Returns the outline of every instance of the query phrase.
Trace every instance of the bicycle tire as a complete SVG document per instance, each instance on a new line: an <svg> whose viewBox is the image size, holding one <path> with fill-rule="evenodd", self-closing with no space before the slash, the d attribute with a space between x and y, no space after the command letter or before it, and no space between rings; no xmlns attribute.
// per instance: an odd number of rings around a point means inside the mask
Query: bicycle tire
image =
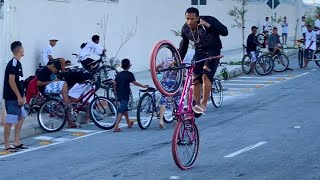
<svg viewBox="0 0 320 180"><path fill-rule="evenodd" d="M151 124L154 112L154 104L152 96L148 93L144 93L141 97L138 104L137 109L137 122L139 127L144 130L148 128L150 125ZM152 104L148 106L146 112L148 114L150 114L150 116L146 123L147 124L142 123L141 110L142 112L144 107L143 104L142 104L145 98L149 98L146 100ZM150 113L150 109L151 107L151 111Z"/></svg>
<svg viewBox="0 0 320 180"><path fill-rule="evenodd" d="M303 58L304 52L303 54L303 49L299 48L298 53L298 63L300 68L304 67L303 66Z"/></svg>
<svg viewBox="0 0 320 180"><path fill-rule="evenodd" d="M174 67L175 66L176 67L181 66L181 58L178 51L177 50L172 43L166 40L161 40L163 41L158 42L153 49L152 52L150 60L150 69L151 75L153 82L160 93L164 95L169 97L173 96L178 92L180 87L181 87L183 76L183 69L174 70L178 72L177 73L176 79L173 86L169 89L167 89L161 84L161 80L158 79L157 60L157 56L159 52L162 48L166 48L170 51L171 55L171 57L165 57L167 58L171 58L175 59Z"/></svg>
<svg viewBox="0 0 320 180"><path fill-rule="evenodd" d="M217 108L218 108L222 105L223 101L223 92L222 85L220 80L216 78L215 77L212 84L211 95L211 100L213 105ZM216 91L219 95L219 101L215 100L213 96Z"/></svg>
<svg viewBox="0 0 320 180"><path fill-rule="evenodd" d="M90 104L90 117L94 124L98 127L104 130L109 130L115 127L116 120L118 114L117 113L117 109L115 105L108 99L105 97L98 96L94 98ZM99 101L99 105L102 107L103 106L107 106L108 109L102 108L103 110L100 109L96 110L94 108L95 105L97 104L96 101ZM106 123L104 122L99 121L105 119L106 115L111 117L107 119L110 119L111 123L109 122ZM105 103L103 105L99 100L105 101ZM111 109L110 107L111 105ZM105 104L106 103L108 104ZM99 113L101 114L98 114ZM102 114L103 113L105 114ZM102 118L104 119L101 119Z"/></svg>
<svg viewBox="0 0 320 180"><path fill-rule="evenodd" d="M320 55L318 52L316 56L316 52L314 55L315 58L313 59L319 59ZM320 61L319 60L315 60L316 65L319 67L320 67Z"/></svg>
<svg viewBox="0 0 320 180"><path fill-rule="evenodd" d="M100 78L100 82L99 82L100 84L99 85L103 88L107 88L102 82L108 79L112 79L114 80L116 76L118 73L118 72L114 67L110 66L105 66L105 68L100 69L98 73L98 75Z"/></svg>
<svg viewBox="0 0 320 180"><path fill-rule="evenodd" d="M38 112L38 117L37 115L39 125L43 130L50 133L59 131L65 126L66 122L66 111L63 103L60 101L56 99L48 99L41 105ZM51 109L48 111L50 111L53 109L47 106L49 106L49 103L53 103L58 105L59 106L59 110L62 111L61 114L61 116L63 119L57 126L56 128L51 128L46 126L44 122L44 119L48 119L43 117L44 109L45 108L47 107ZM50 114L49 118L50 117L51 119L52 114ZM53 106L52 104L51 106ZM53 112L49 112L51 113ZM50 125L52 125L51 123Z"/></svg>
<svg viewBox="0 0 320 180"><path fill-rule="evenodd" d="M243 73L248 74L252 71L251 70L250 63L251 63L249 55L245 54L247 55L244 55L241 62L242 68ZM247 65L247 69L246 67Z"/></svg>
<svg viewBox="0 0 320 180"><path fill-rule="evenodd" d="M200 144L199 138L199 134L198 129L194 121L190 120L179 120L176 125L174 129L174 132L172 138L172 153L175 164L181 169L184 170L191 169L197 157L199 149L199 142ZM179 157L178 148L180 146L188 146L193 144L189 142L185 142L185 138L190 138L190 136L185 136L186 133L187 135L187 131L191 131L192 129L192 137L194 138L195 144L192 155L189 160L185 163L181 161ZM183 131L182 135L180 134L181 132L181 127Z"/></svg>
<svg viewBox="0 0 320 180"><path fill-rule="evenodd" d="M263 33L259 33L256 37L257 42L259 45L263 45L265 39L265 35Z"/></svg>
<svg viewBox="0 0 320 180"><path fill-rule="evenodd" d="M289 65L289 61L288 57L284 54L281 53L280 55L275 55L273 58L274 62L273 71L277 72L281 72L285 71L288 67ZM278 69L274 67L279 64L281 64L282 67ZM281 61L280 58L280 57L282 57L283 63L279 62ZM279 57L278 58L278 59L275 58Z"/></svg>
<svg viewBox="0 0 320 180"><path fill-rule="evenodd" d="M271 73L273 69L274 64L273 61L270 56L266 55L261 55L257 60L255 66L255 71L260 75L267 75Z"/></svg>

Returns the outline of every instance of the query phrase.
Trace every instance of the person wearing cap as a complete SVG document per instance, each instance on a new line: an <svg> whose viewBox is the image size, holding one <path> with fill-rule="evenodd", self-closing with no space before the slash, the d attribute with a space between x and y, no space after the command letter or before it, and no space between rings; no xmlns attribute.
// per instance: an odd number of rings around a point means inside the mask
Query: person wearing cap
<svg viewBox="0 0 320 180"><path fill-rule="evenodd" d="M267 17L266 16L265 21L263 25L263 32L269 32L271 27L272 27L272 25L269 21L269 17Z"/></svg>
<svg viewBox="0 0 320 180"><path fill-rule="evenodd" d="M258 28L256 26L252 26L251 29L252 33L248 36L247 41L247 46L246 50L249 55L250 59L250 70L251 68L250 74L253 75L255 74L255 63L257 59L256 50L257 52L257 43L256 36Z"/></svg>
<svg viewBox="0 0 320 180"><path fill-rule="evenodd" d="M45 66L49 64L54 61L59 61L61 64L61 71L64 71L65 67L65 59L63 58L54 58L53 55L53 47L57 45L56 44L58 40L56 37L51 37L49 40L49 44L42 52L42 59L40 65L41 66Z"/></svg>
<svg viewBox="0 0 320 180"><path fill-rule="evenodd" d="M63 101L68 111L69 104L70 104L69 100L68 91L68 86L66 82L64 81L59 80L56 75L61 69L61 65L59 61L54 61L54 62L44 67L38 72L37 77L38 80L37 83L39 90L43 95L50 94L61 94L63 98ZM69 128L73 128L77 126L71 121L70 116L67 116L68 126Z"/></svg>
<svg viewBox="0 0 320 180"><path fill-rule="evenodd" d="M287 17L285 16L283 21L281 25L282 27L282 41L284 45L285 43L285 46L287 42L288 30L289 29L288 26Z"/></svg>
<svg viewBox="0 0 320 180"><path fill-rule="evenodd" d="M309 60L313 58L313 54L316 50L316 43L317 37L316 32L313 31L311 25L307 25L307 31L305 37L305 48L304 59L304 63L305 65L301 68L305 69L309 68L308 67Z"/></svg>
<svg viewBox="0 0 320 180"><path fill-rule="evenodd" d="M122 130L119 128L119 124L121 120L123 115L124 115L128 125L128 128L131 128L133 124L134 123L129 120L128 111L128 107L130 92L131 92L130 87L130 83L143 88L147 88L150 86L146 85L142 85L136 81L133 73L129 71L131 64L129 59L123 59L121 63L122 65L123 71L122 71L118 74L117 75L113 85L114 86L114 90L117 100L119 103L118 110L118 114L116 124L115 122L114 132L119 132Z"/></svg>
<svg viewBox="0 0 320 180"><path fill-rule="evenodd" d="M93 40L87 43L83 43L81 46L81 49L79 55L80 61L82 65L85 69L91 69L91 68L95 61L93 56L96 55L101 56L99 55L103 55L106 51L100 44L99 46L100 38L98 35L95 35L90 39Z"/></svg>

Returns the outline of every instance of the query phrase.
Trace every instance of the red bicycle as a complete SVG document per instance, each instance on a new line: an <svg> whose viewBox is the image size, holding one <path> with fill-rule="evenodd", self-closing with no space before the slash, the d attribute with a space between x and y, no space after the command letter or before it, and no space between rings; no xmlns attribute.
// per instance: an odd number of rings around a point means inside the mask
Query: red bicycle
<svg viewBox="0 0 320 180"><path fill-rule="evenodd" d="M97 81L88 81L79 84L84 84L86 89L83 95L75 102L69 105L70 111L68 114L72 121L77 122L78 112L85 110L89 104L90 112L90 118L96 126L102 129L107 130L112 129L115 125L116 118L117 114L117 110L115 105L111 101L105 97L99 96L96 94L99 84ZM65 125L67 116L67 111L59 95L51 96L41 105L38 114L38 121L41 128L47 132L55 132L61 130Z"/></svg>
<svg viewBox="0 0 320 180"><path fill-rule="evenodd" d="M178 121L175 127L172 139L172 153L175 163L180 169L185 170L191 168L196 160L199 149L199 134L197 126L195 122L195 116L192 109L193 92L192 85L192 74L196 63L203 61L214 59L218 59L222 57L221 55L195 61L192 61L191 64L185 64L182 62L178 51L169 41L163 40L158 43L153 49L150 61L150 67L152 79L158 90L163 94L167 96L174 96L181 88L183 80L184 70L187 69L187 74L182 91L178 108L176 112L176 117Z"/></svg>

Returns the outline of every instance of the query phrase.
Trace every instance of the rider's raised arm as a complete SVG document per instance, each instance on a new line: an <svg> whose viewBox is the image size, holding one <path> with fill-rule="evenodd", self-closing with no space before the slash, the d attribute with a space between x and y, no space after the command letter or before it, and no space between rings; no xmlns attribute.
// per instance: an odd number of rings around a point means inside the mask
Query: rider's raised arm
<svg viewBox="0 0 320 180"><path fill-rule="evenodd" d="M182 29L181 31L181 35L182 39L179 46L179 53L181 57L181 59L184 59L186 54L188 50L189 42L189 40L186 34L185 35L184 29L187 28L187 25L185 24Z"/></svg>
<svg viewBox="0 0 320 180"><path fill-rule="evenodd" d="M220 22L220 21L213 17L211 17L208 20L209 25L210 23L210 27L208 28L210 32L215 32L215 33L220 35L222 36L226 36L228 35L228 31L227 27Z"/></svg>

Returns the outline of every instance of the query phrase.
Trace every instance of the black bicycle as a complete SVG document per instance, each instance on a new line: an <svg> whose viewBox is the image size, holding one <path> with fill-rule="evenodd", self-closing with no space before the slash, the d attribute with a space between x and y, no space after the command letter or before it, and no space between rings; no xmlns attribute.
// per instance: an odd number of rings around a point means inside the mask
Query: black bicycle
<svg viewBox="0 0 320 180"><path fill-rule="evenodd" d="M141 129L147 129L151 123L154 116L156 116L159 120L160 118L160 100L157 101L155 92L156 94L157 90L154 88L150 87L147 89L143 90L139 90L139 95L140 99L137 108L137 120L138 124ZM164 122L169 123L173 122L175 119L175 114L177 105L176 103L176 99L178 98L172 97L165 97L169 99L167 99L166 109L164 113L164 117L163 118ZM141 97L140 93L143 93Z"/></svg>

